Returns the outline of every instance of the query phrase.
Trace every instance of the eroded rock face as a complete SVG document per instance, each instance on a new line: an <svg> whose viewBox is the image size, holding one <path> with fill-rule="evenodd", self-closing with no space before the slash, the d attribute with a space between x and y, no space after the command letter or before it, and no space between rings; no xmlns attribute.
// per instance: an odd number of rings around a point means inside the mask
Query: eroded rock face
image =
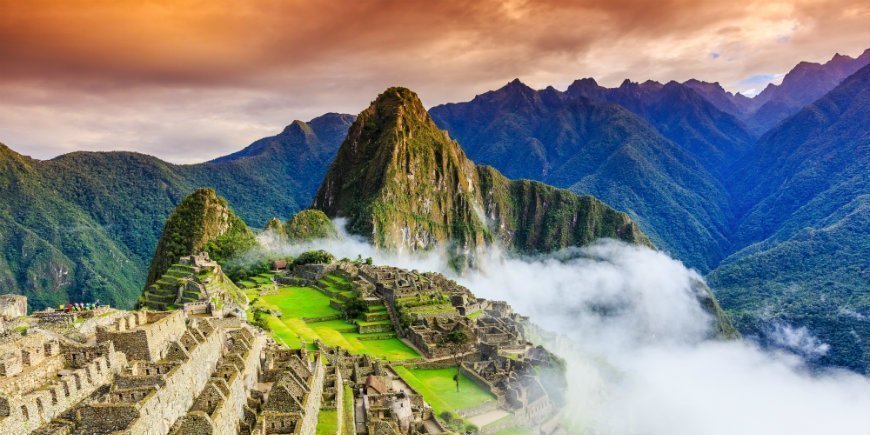
<svg viewBox="0 0 870 435"><path fill-rule="evenodd" d="M635 243L650 243L626 214L616 211L591 196L581 196L537 182L508 180L495 169L476 165L468 159L458 144L436 126L416 95L407 88L389 88L361 113L351 127L315 198L312 207L323 211L328 217L347 217L349 231L369 238L377 247L410 251L431 249L437 245L447 245L454 254L467 257L497 241L522 252L542 252L568 246L585 244L599 237L611 237Z"/></svg>

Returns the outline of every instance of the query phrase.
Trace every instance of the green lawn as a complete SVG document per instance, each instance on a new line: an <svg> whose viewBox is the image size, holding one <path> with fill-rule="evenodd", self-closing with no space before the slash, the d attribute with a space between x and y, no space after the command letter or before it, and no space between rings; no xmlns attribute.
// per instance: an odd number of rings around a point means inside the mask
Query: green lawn
<svg viewBox="0 0 870 435"><path fill-rule="evenodd" d="M301 348L303 340L310 347L316 339L328 345L342 347L355 354L366 354L392 361L399 361L419 358L420 356L416 351L397 338L391 338L376 340L359 340L356 326L339 319L320 322L307 322L302 319L330 316L340 312L329 306L330 298L319 291L308 287L281 287L275 295L260 296L256 305L278 310L283 314L281 318L267 316L267 322L277 340L292 348ZM248 291L249 298L256 297L256 291Z"/></svg>
<svg viewBox="0 0 870 435"><path fill-rule="evenodd" d="M353 414L354 412L354 401L353 392L350 386L346 384L344 385L343 400L343 430L344 434L355 434L355 423Z"/></svg>
<svg viewBox="0 0 870 435"><path fill-rule="evenodd" d="M474 407L496 399L493 395L480 387L464 375L460 375L460 388L458 394L453 376L457 373L456 368L432 369L411 369L397 365L394 369L404 380L420 393L423 397L433 408L437 415L446 410L455 413L460 410Z"/></svg>
<svg viewBox="0 0 870 435"><path fill-rule="evenodd" d="M316 430L317 435L336 435L338 428L338 414L337 410L323 410L321 409L318 414L318 420Z"/></svg>
<svg viewBox="0 0 870 435"><path fill-rule="evenodd" d="M262 296L261 299L264 303L280 310L285 317L301 318L306 317L310 318L317 317L321 317L339 314L339 311L329 306L330 298L322 293L314 289L306 287L280 287L277 294Z"/></svg>

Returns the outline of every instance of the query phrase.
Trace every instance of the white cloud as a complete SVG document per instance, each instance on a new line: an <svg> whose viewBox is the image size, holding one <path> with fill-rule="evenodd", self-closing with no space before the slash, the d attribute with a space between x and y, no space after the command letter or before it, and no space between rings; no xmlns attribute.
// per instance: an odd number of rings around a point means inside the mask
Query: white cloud
<svg viewBox="0 0 870 435"><path fill-rule="evenodd" d="M806 357L816 357L825 355L829 351L830 346L811 334L806 327L794 327L790 325L781 323L776 323L771 326L771 330L767 335L774 343L780 346L794 351Z"/></svg>
<svg viewBox="0 0 870 435"><path fill-rule="evenodd" d="M494 250L482 261L483 269L455 278L479 296L509 301L518 312L529 315L533 322L563 335L546 345L566 359L569 369L566 419L571 433L605 434L720 435L867 435L870 424L870 382L864 376L844 371L809 372L798 355L767 351L745 341L722 341L712 337L712 319L698 306L694 281L700 277L663 253L606 240L585 248L561 252L552 257L513 259ZM289 248L294 252L315 247L329 250L340 257L372 256L379 263L452 274L439 254L399 255L377 251L365 242L346 236L341 240L315 242L307 246ZM799 349L819 351L824 346L798 329L783 329Z"/></svg>

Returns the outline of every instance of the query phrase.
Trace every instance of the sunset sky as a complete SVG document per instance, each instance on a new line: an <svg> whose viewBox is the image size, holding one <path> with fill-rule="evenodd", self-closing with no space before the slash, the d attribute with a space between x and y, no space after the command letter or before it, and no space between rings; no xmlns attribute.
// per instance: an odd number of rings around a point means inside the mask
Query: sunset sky
<svg viewBox="0 0 870 435"><path fill-rule="evenodd" d="M855 57L870 45L870 0L798 1L632 1L628 0L536 1L447 1L109 0L0 0L0 141L17 151L41 159L76 150L137 150L179 163L202 161L240 149L259 137L274 134L295 119L306 120L326 112L357 113L388 85L404 85L418 92L426 105L465 100L517 78L537 89L551 85L562 90L576 78L592 77L605 86L618 86L623 79L669 81L693 78L719 82L728 90L754 93L801 61L825 62L837 52Z"/></svg>

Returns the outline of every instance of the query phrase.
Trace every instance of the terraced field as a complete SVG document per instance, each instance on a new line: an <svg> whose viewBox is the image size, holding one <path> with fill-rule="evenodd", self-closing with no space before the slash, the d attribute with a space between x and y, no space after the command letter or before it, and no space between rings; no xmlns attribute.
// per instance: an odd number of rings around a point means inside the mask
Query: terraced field
<svg viewBox="0 0 870 435"><path fill-rule="evenodd" d="M425 400L431 405L437 414L446 411L455 413L461 410L475 407L496 400L494 396L479 386L470 379L464 375L460 375L460 388L458 393L453 377L457 372L455 368L432 369L418 369L396 366L394 371L422 395Z"/></svg>
<svg viewBox="0 0 870 435"><path fill-rule="evenodd" d="M320 410L318 414L318 420L316 428L316 435L335 435L338 429L338 420L339 416L337 410Z"/></svg>
<svg viewBox="0 0 870 435"><path fill-rule="evenodd" d="M399 361L415 359L421 357L417 352L396 337L385 306L381 305L372 305L356 323L349 323L341 318L341 312L329 304L340 304L354 293L345 279L339 276L331 275L321 282L328 288L324 289L290 286L279 287L276 294L259 296L257 306L281 312L281 317L266 315L267 322L275 339L293 348L302 347L303 343L313 348L313 341L319 340L328 345L342 347L355 354L366 354L391 361ZM255 287L245 289L250 299L258 297Z"/></svg>

